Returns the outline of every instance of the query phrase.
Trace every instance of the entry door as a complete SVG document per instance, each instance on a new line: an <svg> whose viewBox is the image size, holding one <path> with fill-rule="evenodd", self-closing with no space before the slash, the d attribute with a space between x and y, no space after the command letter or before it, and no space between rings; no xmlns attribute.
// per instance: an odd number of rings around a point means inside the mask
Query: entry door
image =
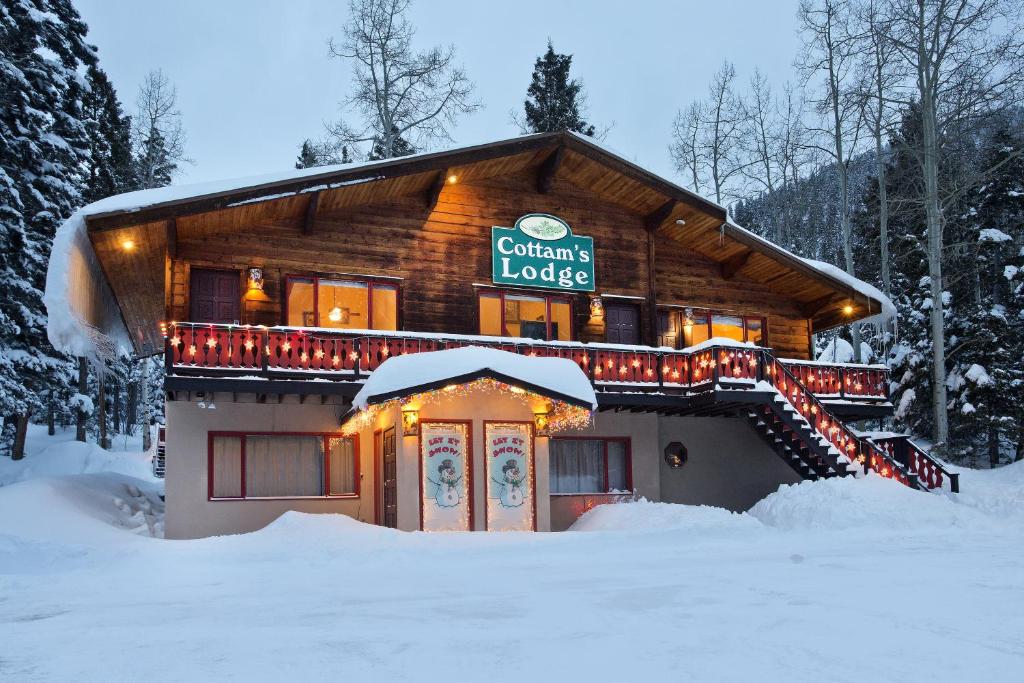
<svg viewBox="0 0 1024 683"><path fill-rule="evenodd" d="M240 276L238 271L192 269L190 276L190 320L194 322L219 323L238 323L240 319Z"/></svg>
<svg viewBox="0 0 1024 683"><path fill-rule="evenodd" d="M639 323L639 307L634 304L610 303L605 306L606 342L613 343L636 345L640 344Z"/></svg>
<svg viewBox="0 0 1024 683"><path fill-rule="evenodd" d="M381 504L381 520L384 527L397 528L397 508L398 504L397 483L397 465L396 436L394 427L383 431L381 446L381 480L378 487L378 493Z"/></svg>

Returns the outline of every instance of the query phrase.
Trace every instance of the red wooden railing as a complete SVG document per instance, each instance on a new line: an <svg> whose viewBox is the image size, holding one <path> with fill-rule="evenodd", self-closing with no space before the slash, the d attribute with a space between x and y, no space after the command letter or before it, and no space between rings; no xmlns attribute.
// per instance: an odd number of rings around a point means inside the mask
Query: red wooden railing
<svg viewBox="0 0 1024 683"><path fill-rule="evenodd" d="M833 364L823 364L819 362L785 359L781 361L794 375L804 385L818 397L828 397L862 399L888 399L888 370L883 366L868 366Z"/></svg>
<svg viewBox="0 0 1024 683"><path fill-rule="evenodd" d="M909 473L916 477L922 486L929 489L941 489L946 488L955 493L959 493L959 474L950 471L905 435L891 435L893 436L875 437L871 439L877 446L895 460L904 464Z"/></svg>

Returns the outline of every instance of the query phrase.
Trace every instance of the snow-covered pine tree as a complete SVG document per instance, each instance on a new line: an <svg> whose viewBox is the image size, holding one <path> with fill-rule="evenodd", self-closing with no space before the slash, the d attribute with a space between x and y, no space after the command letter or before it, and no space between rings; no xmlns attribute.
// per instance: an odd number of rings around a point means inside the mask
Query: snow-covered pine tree
<svg viewBox="0 0 1024 683"><path fill-rule="evenodd" d="M85 88L81 76L95 60L94 50L85 43L86 28L68 0L3 1L0 46L5 97L0 98L0 118L3 128L0 140L0 168L9 181L9 196L18 200L7 212L16 211L21 217L11 222L5 248L4 297L0 300L1 320L7 321L0 344L13 371L13 381L4 381L12 400L4 403L5 425L3 444L15 458L22 456L29 416L43 413L49 400L57 400L57 395L72 396L70 360L53 350L46 336L46 317L42 299L48 256L57 226L80 204L89 152L81 107Z"/></svg>
<svg viewBox="0 0 1024 683"><path fill-rule="evenodd" d="M330 165L351 163L352 159L347 145L338 145L330 141L320 142L315 142L307 138L303 143L295 164L295 169L300 169Z"/></svg>
<svg viewBox="0 0 1024 683"><path fill-rule="evenodd" d="M85 203L139 188L132 156L131 118L124 114L116 92L103 70L94 64L89 67L86 77L89 86L83 100L83 111L90 149L86 189L83 196Z"/></svg>
<svg viewBox="0 0 1024 683"><path fill-rule="evenodd" d="M524 104L525 120L521 125L523 132L535 133L567 130L590 136L595 136L595 127L584 120L582 111L585 103L585 97L582 83L570 77L572 55L555 53L553 43L549 39L546 53L536 60L531 81Z"/></svg>
<svg viewBox="0 0 1024 683"><path fill-rule="evenodd" d="M392 139L391 143L392 147L390 155L386 152L386 141L380 136L375 136L367 160L373 161L406 156L416 153L414 146L401 136L396 126L392 130Z"/></svg>

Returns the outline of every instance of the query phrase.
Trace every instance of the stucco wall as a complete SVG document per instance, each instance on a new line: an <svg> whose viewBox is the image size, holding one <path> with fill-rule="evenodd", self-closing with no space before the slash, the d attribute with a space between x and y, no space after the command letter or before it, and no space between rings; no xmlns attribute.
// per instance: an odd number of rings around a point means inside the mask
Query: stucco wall
<svg viewBox="0 0 1024 683"><path fill-rule="evenodd" d="M783 484L794 483L800 480L796 473L762 441L750 424L740 418L710 417L661 417L659 425L660 453L669 442L680 441L688 448L688 462L680 469L670 469L662 457L658 457L661 479L661 498L664 502L714 505L738 511L745 510Z"/></svg>
<svg viewBox="0 0 1024 683"><path fill-rule="evenodd" d="M254 396L242 395L237 403L224 400L217 401L215 410L200 408L197 401L168 401L166 407L167 426L166 459L166 499L165 536L174 539L249 532L262 528L288 510L312 513L340 513L373 523L373 475L372 442L360 442L360 498L342 498L263 500L208 500L208 431L270 432L332 432L338 430L340 416L346 411L344 406L332 404L321 405L318 399L300 404L295 396L286 397L282 403L257 403Z"/></svg>

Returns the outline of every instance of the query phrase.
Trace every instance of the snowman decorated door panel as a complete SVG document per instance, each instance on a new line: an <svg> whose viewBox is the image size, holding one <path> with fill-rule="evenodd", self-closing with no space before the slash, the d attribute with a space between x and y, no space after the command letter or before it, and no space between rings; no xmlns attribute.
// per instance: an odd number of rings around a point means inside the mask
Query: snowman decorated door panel
<svg viewBox="0 0 1024 683"><path fill-rule="evenodd" d="M534 464L532 424L511 422L484 422L487 490L486 510L487 518L487 529L492 531L535 530L534 479Z"/></svg>
<svg viewBox="0 0 1024 683"><path fill-rule="evenodd" d="M470 468L471 453L469 424L465 422L433 422L423 421L420 427L420 454L422 529L426 531L467 531L471 529Z"/></svg>

